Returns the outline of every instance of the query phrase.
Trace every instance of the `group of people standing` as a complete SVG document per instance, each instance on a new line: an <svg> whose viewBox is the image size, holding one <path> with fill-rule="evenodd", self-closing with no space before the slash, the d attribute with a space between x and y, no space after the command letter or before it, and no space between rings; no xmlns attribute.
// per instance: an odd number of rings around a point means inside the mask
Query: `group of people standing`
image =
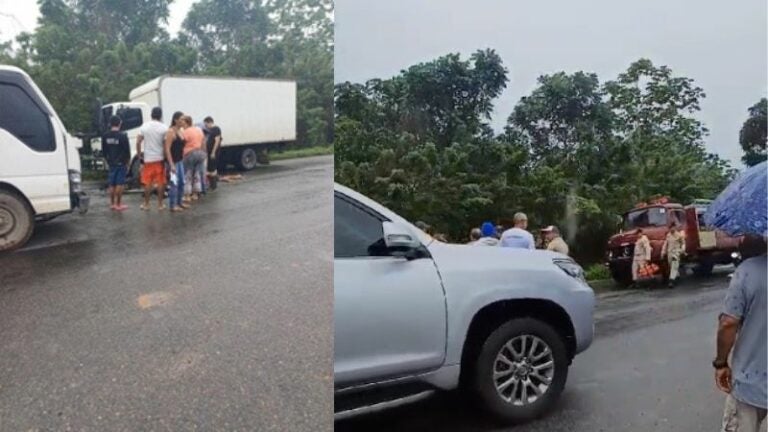
<svg viewBox="0 0 768 432"><path fill-rule="evenodd" d="M666 259L669 271L669 288L673 287L677 282L679 276L680 262L685 253L685 239L683 234L678 225L673 224L669 229L664 242L661 248L661 258ZM658 271L658 266L651 264L652 247L649 239L642 229L637 229L637 239L634 246L634 251L632 265L632 274L633 282L637 283L644 279L653 278Z"/></svg>
<svg viewBox="0 0 768 432"><path fill-rule="evenodd" d="M496 246L531 250L536 249L536 242L533 235L528 230L528 217L523 213L516 213L513 218L513 227L506 230L496 226L490 222L484 222L480 228L473 228L470 233L470 244L480 246ZM569 248L566 242L562 239L559 229L555 226L549 226L541 230L542 237L544 242L543 249L560 253L564 255L569 255Z"/></svg>
<svg viewBox="0 0 768 432"><path fill-rule="evenodd" d="M140 208L146 211L150 210L150 197L153 190L157 190L158 210L169 208L171 212L180 212L190 208L191 203L200 199L208 191L216 188L218 175L217 168L221 145L221 130L210 116L205 118L202 124L194 125L191 117L181 112L174 112L169 127L162 122L163 113L160 107L154 107L151 112L151 120L141 126L135 147L142 163L141 174L141 182L144 189L144 198ZM110 120L111 129L102 138L102 149L109 168L109 188L111 210L122 211L128 208L121 201L130 159L130 150L127 135L120 131L121 122L119 117L113 116ZM164 204L166 186L168 186L168 207Z"/></svg>

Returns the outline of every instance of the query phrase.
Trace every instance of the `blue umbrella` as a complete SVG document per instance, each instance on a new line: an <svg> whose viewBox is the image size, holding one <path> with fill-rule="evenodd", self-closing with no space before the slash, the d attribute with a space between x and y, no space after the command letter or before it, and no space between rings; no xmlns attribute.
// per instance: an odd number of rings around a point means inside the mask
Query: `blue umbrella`
<svg viewBox="0 0 768 432"><path fill-rule="evenodd" d="M737 235L752 234L764 236L768 235L767 191L766 184L768 180L768 162L762 162L746 171L729 185L708 208L704 216L704 220L706 224L722 230L733 236Z"/></svg>

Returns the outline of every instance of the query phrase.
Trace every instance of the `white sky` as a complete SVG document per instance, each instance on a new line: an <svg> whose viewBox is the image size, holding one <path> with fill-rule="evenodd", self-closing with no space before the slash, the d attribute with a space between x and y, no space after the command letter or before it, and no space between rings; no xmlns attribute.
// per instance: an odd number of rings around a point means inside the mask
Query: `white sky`
<svg viewBox="0 0 768 432"><path fill-rule="evenodd" d="M335 0L335 81L363 82L371 78L389 78L410 65L453 52L467 55L481 48L495 48L510 71L508 87L497 103L492 126L500 131L519 98L532 92L538 76L563 70L595 72L602 81L614 78L640 57L649 57L656 65L667 64L676 74L691 77L707 93L698 116L712 132L707 141L707 148L739 165L742 152L738 142L738 134L750 106L766 95L767 52L766 33L766 0L744 0L737 2L717 0L645 0L637 2L610 0L549 0L529 1L495 0Z"/></svg>
<svg viewBox="0 0 768 432"><path fill-rule="evenodd" d="M37 24L37 19L39 15L39 9L36 0L0 0L0 41L6 41L13 38L19 33L26 31L33 31ZM186 15L190 8L197 0L173 0L169 8L170 14L167 29L171 35L175 35L179 30Z"/></svg>

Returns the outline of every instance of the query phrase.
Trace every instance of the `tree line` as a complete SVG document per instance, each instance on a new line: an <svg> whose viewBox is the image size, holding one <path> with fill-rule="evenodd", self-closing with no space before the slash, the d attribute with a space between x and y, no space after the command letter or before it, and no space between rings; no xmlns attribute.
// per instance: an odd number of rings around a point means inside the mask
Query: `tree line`
<svg viewBox="0 0 768 432"><path fill-rule="evenodd" d="M506 87L508 72L495 50L477 50L467 60L455 53L410 67L391 79L373 79L363 83L340 83L335 86L335 177L338 182L365 193L409 219L425 221L457 242L465 239L470 229L486 220L507 223L515 211L527 212L533 227L559 224L576 257L585 263L601 260L607 238L616 231L620 214L650 196L665 195L684 204L699 198L714 198L737 172L725 161L705 150L704 139L709 131L695 116L706 93L692 79L676 75L669 67L638 59L616 78L602 82L594 72L560 72L539 77L537 87L514 107L501 134L489 127L495 101ZM765 158L765 133L763 128L762 148L755 147L756 159Z"/></svg>
<svg viewBox="0 0 768 432"><path fill-rule="evenodd" d="M0 63L16 65L27 71L43 91L70 130L78 132L95 131L94 113L100 103L126 100L131 89L162 74L184 74L297 79L297 146L330 145L333 135L333 45L332 0L200 0L191 7L178 34L172 37L165 29L172 0L117 1L105 0L38 0L40 15L36 29L19 35L14 41L0 44Z"/></svg>

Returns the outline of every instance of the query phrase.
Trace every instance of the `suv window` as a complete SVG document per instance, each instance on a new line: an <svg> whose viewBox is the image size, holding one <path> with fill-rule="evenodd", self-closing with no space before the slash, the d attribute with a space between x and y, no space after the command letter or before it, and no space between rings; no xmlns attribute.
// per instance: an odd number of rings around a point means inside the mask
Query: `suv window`
<svg viewBox="0 0 768 432"><path fill-rule="evenodd" d="M339 258L374 256L389 256L384 244L383 233L383 223L386 219L369 209L342 196L335 194L334 205L334 257Z"/></svg>
<svg viewBox="0 0 768 432"><path fill-rule="evenodd" d="M7 84L0 84L0 121L0 128L4 129L35 151L42 152L51 152L55 150L56 146L52 128L49 117L33 100L25 91L15 85Z"/></svg>

